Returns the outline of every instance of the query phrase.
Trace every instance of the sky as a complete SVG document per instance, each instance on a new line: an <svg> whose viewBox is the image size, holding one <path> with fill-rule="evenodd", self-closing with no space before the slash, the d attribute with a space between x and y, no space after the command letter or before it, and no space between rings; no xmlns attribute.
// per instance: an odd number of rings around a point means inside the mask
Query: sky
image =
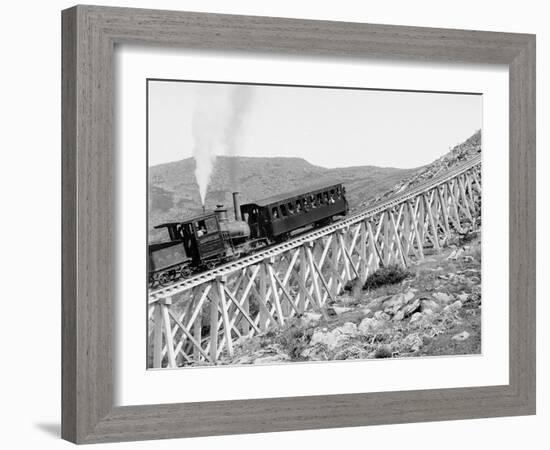
<svg viewBox="0 0 550 450"><path fill-rule="evenodd" d="M149 166L191 157L206 144L214 155L274 157L300 157L315 165L329 168L363 165L404 168L418 167L433 161L482 128L482 96L475 94L459 94L279 86L221 84L180 81L152 81L148 83L149 116Z"/></svg>

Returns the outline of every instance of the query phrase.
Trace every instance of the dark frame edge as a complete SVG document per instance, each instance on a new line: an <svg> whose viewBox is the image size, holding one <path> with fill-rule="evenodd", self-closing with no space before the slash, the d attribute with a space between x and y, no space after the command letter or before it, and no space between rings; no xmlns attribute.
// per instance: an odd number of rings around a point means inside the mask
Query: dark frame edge
<svg viewBox="0 0 550 450"><path fill-rule="evenodd" d="M509 64L510 74L510 254L519 261L510 267L510 384L506 386L270 399L160 405L113 407L111 344L112 278L110 251L111 241L98 243L111 230L112 216L111 181L112 145L109 132L98 138L98 130L108 130L112 116L111 58L115 42L136 39L131 19L121 34L117 28L126 14L137 20L154 13L156 22L165 13L175 14L182 21L203 23L205 17L214 18L214 28L221 15L87 6L76 6L62 12L62 210L62 328L62 438L77 443L90 443L278 431L535 414L535 363L535 36L525 34L473 32L482 42L485 35L492 43L499 36L505 41L501 48L495 48L490 61ZM424 29L427 36L435 30L410 27L367 25L381 34L395 32L393 56L403 57L403 33L409 29L421 36ZM452 56L438 54L436 60L484 60L489 52L482 45L479 55L451 49ZM296 30L316 22L282 18ZM378 57L386 51L385 42L369 50ZM427 59L428 50L415 48L414 59ZM255 21L272 26L277 19L256 17ZM459 42L465 32L460 30L446 30ZM334 23L340 29L361 24ZM282 37L281 42L272 46L276 50L288 44ZM236 22L250 18L226 15ZM167 35L162 38L176 42L181 38ZM353 47L349 54L366 53ZM90 267L98 270L97 274L89 274ZM373 404L380 414L372 415ZM522 241L517 233L527 233ZM98 269L98 259L105 264ZM111 209L105 213L106 203Z"/></svg>
<svg viewBox="0 0 550 450"><path fill-rule="evenodd" d="M77 309L76 270L77 265L76 244L76 221L77 199L76 167L77 129L76 123L77 87L77 8L73 7L62 12L61 26L62 30L62 149L62 239L62 309L61 313L62 335L62 408L61 437L72 442L77 442L77 378L76 374L77 346L76 313Z"/></svg>
<svg viewBox="0 0 550 450"><path fill-rule="evenodd" d="M509 176L510 220L509 227L510 277L509 281L510 307L510 384L517 389L518 409L526 415L536 414L536 35L526 35L526 41L509 65L509 96L510 108L509 131ZM513 302L514 297L519 301Z"/></svg>

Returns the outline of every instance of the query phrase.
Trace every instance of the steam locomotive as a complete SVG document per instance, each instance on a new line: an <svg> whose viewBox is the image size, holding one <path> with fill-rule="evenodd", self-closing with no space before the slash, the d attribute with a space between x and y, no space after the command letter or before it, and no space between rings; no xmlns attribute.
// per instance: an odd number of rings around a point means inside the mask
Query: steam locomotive
<svg viewBox="0 0 550 450"><path fill-rule="evenodd" d="M313 186L274 196L251 203L240 205L238 192L233 193L234 220L229 219L227 209L220 205L213 212L205 213L185 221L164 223L156 226L157 229L166 229L169 239L159 243L149 244L148 249L148 268L149 284L151 288L168 284L180 278L184 278L252 253L261 248L287 240L298 230L314 227L324 226L332 222L336 216L345 216L350 210L342 183Z"/></svg>

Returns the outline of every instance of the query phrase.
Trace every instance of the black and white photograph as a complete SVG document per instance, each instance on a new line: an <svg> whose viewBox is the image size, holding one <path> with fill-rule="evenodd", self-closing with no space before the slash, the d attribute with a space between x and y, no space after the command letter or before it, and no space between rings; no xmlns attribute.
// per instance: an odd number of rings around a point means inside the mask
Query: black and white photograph
<svg viewBox="0 0 550 450"><path fill-rule="evenodd" d="M148 368L169 368L210 365L245 365L481 354L481 201L482 95L474 93L426 92L330 87L239 84L153 79L147 80L148 166Z"/></svg>

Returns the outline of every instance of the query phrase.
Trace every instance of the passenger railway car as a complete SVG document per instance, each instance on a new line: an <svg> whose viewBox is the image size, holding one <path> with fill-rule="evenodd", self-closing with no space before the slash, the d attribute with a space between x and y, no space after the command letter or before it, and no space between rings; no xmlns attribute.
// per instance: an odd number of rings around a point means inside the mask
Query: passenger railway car
<svg viewBox="0 0 550 450"><path fill-rule="evenodd" d="M335 216L346 215L349 209L348 203L345 196L345 189L341 183L327 185L311 186L243 205L241 207L242 214L249 225L252 238L266 238L271 241L279 242L288 239L292 231L309 226L322 226L331 222Z"/></svg>

